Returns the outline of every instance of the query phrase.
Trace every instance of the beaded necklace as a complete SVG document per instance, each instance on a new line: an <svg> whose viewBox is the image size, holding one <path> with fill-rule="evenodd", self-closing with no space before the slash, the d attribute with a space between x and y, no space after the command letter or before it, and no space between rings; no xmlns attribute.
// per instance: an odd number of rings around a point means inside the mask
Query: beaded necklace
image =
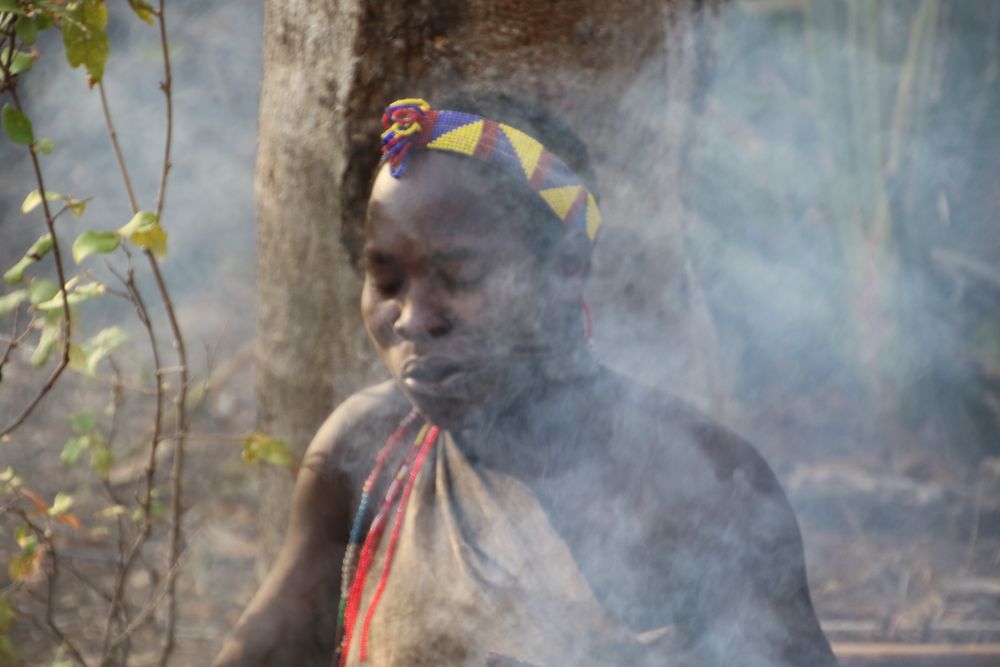
<svg viewBox="0 0 1000 667"><path fill-rule="evenodd" d="M371 493L387 461L399 447L409 429L418 419L417 411L412 411L401 423L377 455L375 466L364 483L358 509L353 522L348 546L346 550L342 567L341 598L338 613L336 637L341 637L334 663L343 667L346 663L361 604L365 583L387 523L387 518L397 500L394 523L380 578L365 615L360 642L360 659L365 662L368 652L368 638L372 619L386 585L409 497L422 464L440 432L440 428L427 423L421 429L389 486L382 502L372 521L358 556L360 536Z"/></svg>

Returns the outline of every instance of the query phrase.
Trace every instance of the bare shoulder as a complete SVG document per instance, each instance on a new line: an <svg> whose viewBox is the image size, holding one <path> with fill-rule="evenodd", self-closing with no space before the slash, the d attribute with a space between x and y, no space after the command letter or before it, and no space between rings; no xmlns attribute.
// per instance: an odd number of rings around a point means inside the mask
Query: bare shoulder
<svg viewBox="0 0 1000 667"><path fill-rule="evenodd" d="M378 450L411 408L410 404L400 392L394 381L389 380L366 388L355 393L337 407L319 428L304 457L302 467L324 478L345 474L351 477L367 474Z"/></svg>
<svg viewBox="0 0 1000 667"><path fill-rule="evenodd" d="M617 376L617 395L623 397L617 447L622 460L616 467L637 483L633 487L644 504L655 506L653 511L670 534L686 536L694 542L737 539L746 547L760 548L761 554L770 549L783 548L789 560L801 560L801 539L798 525L790 504L774 472L756 448L746 439L678 397Z"/></svg>
<svg viewBox="0 0 1000 667"><path fill-rule="evenodd" d="M765 495L781 493L780 486L770 467L755 447L745 438L677 396L646 386L620 375L612 374L612 381L617 384L618 395L623 397L623 413L628 445L633 450L630 454L638 459L662 464L684 476L693 475L697 478L710 474L718 484L724 484L739 479L746 481L755 492Z"/></svg>

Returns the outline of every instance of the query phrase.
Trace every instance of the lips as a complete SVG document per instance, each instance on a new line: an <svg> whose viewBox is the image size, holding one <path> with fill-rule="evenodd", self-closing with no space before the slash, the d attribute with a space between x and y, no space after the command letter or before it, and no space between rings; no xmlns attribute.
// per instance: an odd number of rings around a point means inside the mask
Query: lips
<svg viewBox="0 0 1000 667"><path fill-rule="evenodd" d="M467 373L466 369L467 365L457 360L446 357L435 356L412 358L404 363L401 374L401 381L404 387L416 393L439 396L455 396L460 394L466 384Z"/></svg>

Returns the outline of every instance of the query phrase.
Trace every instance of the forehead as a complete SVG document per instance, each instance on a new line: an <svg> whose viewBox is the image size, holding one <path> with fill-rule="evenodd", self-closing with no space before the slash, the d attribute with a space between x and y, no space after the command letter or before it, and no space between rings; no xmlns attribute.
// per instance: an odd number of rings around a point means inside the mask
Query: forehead
<svg viewBox="0 0 1000 667"><path fill-rule="evenodd" d="M381 168L374 182L369 202L366 235L367 243L380 246L404 243L438 246L452 244L526 245L508 218L518 209L490 176L490 170L468 158L429 152L421 152L410 156L407 172L400 178L392 177L387 166Z"/></svg>

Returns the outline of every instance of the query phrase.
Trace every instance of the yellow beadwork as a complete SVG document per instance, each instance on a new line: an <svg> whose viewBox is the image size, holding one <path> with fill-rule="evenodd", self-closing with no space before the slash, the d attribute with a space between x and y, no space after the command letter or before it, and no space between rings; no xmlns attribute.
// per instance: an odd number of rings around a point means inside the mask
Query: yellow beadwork
<svg viewBox="0 0 1000 667"><path fill-rule="evenodd" d="M473 155L482 133L486 121L480 120L447 132L437 139L427 144L427 148L457 152L469 156Z"/></svg>
<svg viewBox="0 0 1000 667"><path fill-rule="evenodd" d="M393 177L401 177L405 169L407 152L414 146L451 152L478 158L501 167L510 173L521 172L531 188L538 193L559 219L583 230L591 240L595 240L602 218L595 197L566 165L535 138L514 127L467 113L432 109L427 101L419 98L407 98L391 103L383 117L382 151L391 167Z"/></svg>
<svg viewBox="0 0 1000 667"><path fill-rule="evenodd" d="M508 125L499 122L499 127L507 137L517 154L526 178L530 179L532 176L543 151L545 150L543 145L533 138L521 131Z"/></svg>

